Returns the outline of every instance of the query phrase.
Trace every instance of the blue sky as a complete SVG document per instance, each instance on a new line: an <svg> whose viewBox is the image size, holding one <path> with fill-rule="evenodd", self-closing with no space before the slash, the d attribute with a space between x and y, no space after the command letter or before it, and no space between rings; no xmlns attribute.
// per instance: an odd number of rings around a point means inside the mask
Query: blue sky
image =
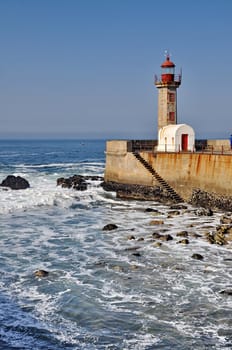
<svg viewBox="0 0 232 350"><path fill-rule="evenodd" d="M190 124L195 130L197 138L228 138L232 131L231 119L232 85L232 0L168 0L164 1L154 0L0 0L0 138L109 138L150 139L157 138L157 90L153 84L154 74L160 74L160 65L164 59L164 53L167 48L176 66L176 74L182 67L183 75L182 84L178 90L178 122Z"/></svg>

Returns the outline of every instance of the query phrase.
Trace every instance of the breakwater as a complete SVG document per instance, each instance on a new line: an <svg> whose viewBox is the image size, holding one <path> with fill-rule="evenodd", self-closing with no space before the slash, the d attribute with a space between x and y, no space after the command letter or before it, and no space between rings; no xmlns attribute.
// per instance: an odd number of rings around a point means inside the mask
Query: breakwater
<svg viewBox="0 0 232 350"><path fill-rule="evenodd" d="M231 183L232 173L232 156L229 154L217 154L196 152L194 153L171 153L165 152L159 153L148 150L138 150L135 152L128 147L128 141L108 141L106 145L106 165L104 178L106 183L111 182L129 185L139 185L147 187L163 187L162 183L159 179L160 178L172 188L176 193L182 197L184 201L189 202L195 205L208 206L212 206L217 209L232 210L232 187ZM136 156L137 152L144 161L142 163ZM155 171L159 177L157 178L151 170ZM123 197L122 189L119 196Z"/></svg>

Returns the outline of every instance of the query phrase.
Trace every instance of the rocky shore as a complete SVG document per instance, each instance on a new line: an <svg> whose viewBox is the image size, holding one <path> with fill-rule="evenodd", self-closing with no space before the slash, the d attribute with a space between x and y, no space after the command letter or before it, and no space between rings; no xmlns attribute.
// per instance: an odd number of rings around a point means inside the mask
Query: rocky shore
<svg viewBox="0 0 232 350"><path fill-rule="evenodd" d="M97 176L91 176L75 175L68 178L61 178L57 179L57 185L68 188L73 188L77 190L83 191L87 189L89 180L94 181L100 181L100 186L106 191L112 192L116 192L117 198L126 199L142 200L151 201L157 201L161 203L169 205L175 203L175 200L168 191L160 186L147 186L131 184L125 184L113 182L105 182L103 177ZM188 203L194 206L214 210L224 211L228 212L232 212L232 197L225 196L219 195L215 193L210 193L203 191L199 189L194 189L191 197Z"/></svg>

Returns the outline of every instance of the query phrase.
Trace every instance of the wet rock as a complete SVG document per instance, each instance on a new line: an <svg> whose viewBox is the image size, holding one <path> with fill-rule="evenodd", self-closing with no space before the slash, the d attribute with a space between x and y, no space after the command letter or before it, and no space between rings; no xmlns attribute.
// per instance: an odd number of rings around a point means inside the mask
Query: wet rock
<svg viewBox="0 0 232 350"><path fill-rule="evenodd" d="M223 290L218 293L220 294L224 294L225 295L232 296L232 289L225 289L227 290Z"/></svg>
<svg viewBox="0 0 232 350"><path fill-rule="evenodd" d="M202 235L195 233L191 233L191 237L195 238L199 238L203 236Z"/></svg>
<svg viewBox="0 0 232 350"><path fill-rule="evenodd" d="M206 232L205 235L206 239L210 244L214 244L215 243L214 239L214 235L212 233Z"/></svg>
<svg viewBox="0 0 232 350"><path fill-rule="evenodd" d="M159 212L157 209L154 209L149 207L145 209L145 212L160 213Z"/></svg>
<svg viewBox="0 0 232 350"><path fill-rule="evenodd" d="M220 219L220 223L223 224L232 225L232 218L227 216L222 216Z"/></svg>
<svg viewBox="0 0 232 350"><path fill-rule="evenodd" d="M188 237L188 232L186 231L181 231L177 233L176 236L179 237Z"/></svg>
<svg viewBox="0 0 232 350"><path fill-rule="evenodd" d="M177 242L177 244L189 244L189 240L185 238L186 239L183 239Z"/></svg>
<svg viewBox="0 0 232 350"><path fill-rule="evenodd" d="M34 272L34 275L37 277L47 277L49 274L49 272L45 270L38 270Z"/></svg>
<svg viewBox="0 0 232 350"><path fill-rule="evenodd" d="M200 254L198 253L194 253L192 256L193 259L199 260L203 260L205 258Z"/></svg>
<svg viewBox="0 0 232 350"><path fill-rule="evenodd" d="M161 247L162 245L162 243L161 242L157 242L152 245L155 247Z"/></svg>
<svg viewBox="0 0 232 350"><path fill-rule="evenodd" d="M137 239L138 243L140 241L144 241L144 237L141 237Z"/></svg>
<svg viewBox="0 0 232 350"><path fill-rule="evenodd" d="M161 235L159 239L163 241L168 241L173 240L173 237L169 234L165 234L167 235Z"/></svg>
<svg viewBox="0 0 232 350"><path fill-rule="evenodd" d="M141 256L141 253L137 252L135 252L131 254L134 256L139 257Z"/></svg>
<svg viewBox="0 0 232 350"><path fill-rule="evenodd" d="M13 190L17 190L26 189L30 187L30 186L29 182L25 179L19 176L9 175L2 181L2 183L0 185L2 187L8 187L12 189Z"/></svg>
<svg viewBox="0 0 232 350"><path fill-rule="evenodd" d="M156 201L167 204L171 204L176 203L176 201L169 192L160 186L149 186L130 184L126 184L108 181L106 183L105 181L101 183L101 185L105 191L107 191L116 192L117 198L127 199L146 200Z"/></svg>
<svg viewBox="0 0 232 350"><path fill-rule="evenodd" d="M152 235L153 239L158 239L163 236L159 233L158 232L154 232Z"/></svg>
<svg viewBox="0 0 232 350"><path fill-rule="evenodd" d="M219 195L215 193L211 193L198 189L194 189L191 198L190 203L195 206L200 206L206 208L213 208L217 210L229 211L230 213L232 210L232 196Z"/></svg>
<svg viewBox="0 0 232 350"><path fill-rule="evenodd" d="M214 239L215 243L219 245L223 245L227 244L227 243L224 233L219 231L220 232L216 232L214 235Z"/></svg>
<svg viewBox="0 0 232 350"><path fill-rule="evenodd" d="M200 216L213 216L213 211L209 208L198 208L200 209L195 210L195 215Z"/></svg>
<svg viewBox="0 0 232 350"><path fill-rule="evenodd" d="M119 227L115 224L108 224L104 226L102 230L105 231L109 231L117 229Z"/></svg>
<svg viewBox="0 0 232 350"><path fill-rule="evenodd" d="M171 210L173 211L168 211L168 215L171 216L175 216L180 215L180 211L176 210Z"/></svg>
<svg viewBox="0 0 232 350"><path fill-rule="evenodd" d="M103 178L98 176L89 176L77 175L73 175L72 177L66 178L62 177L57 179L57 186L60 186L64 188L72 188L79 191L83 191L87 190L88 186L88 180L95 181L99 181L103 180Z"/></svg>
<svg viewBox="0 0 232 350"><path fill-rule="evenodd" d="M126 238L129 240L135 240L135 236L133 235L131 235Z"/></svg>
<svg viewBox="0 0 232 350"><path fill-rule="evenodd" d="M186 205L182 204L174 204L170 206L170 209L178 210L187 209L188 207Z"/></svg>
<svg viewBox="0 0 232 350"><path fill-rule="evenodd" d="M164 223L164 221L162 220L151 220L149 224L152 225L163 225Z"/></svg>
<svg viewBox="0 0 232 350"><path fill-rule="evenodd" d="M205 233L205 236L208 242L212 244L224 245L228 243L225 236L224 232L218 228L216 232L212 233L208 233L210 232Z"/></svg>

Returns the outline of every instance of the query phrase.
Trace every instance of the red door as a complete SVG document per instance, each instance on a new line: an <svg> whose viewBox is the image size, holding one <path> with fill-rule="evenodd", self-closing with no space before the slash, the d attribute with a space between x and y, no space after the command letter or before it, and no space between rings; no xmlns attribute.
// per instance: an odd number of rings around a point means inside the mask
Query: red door
<svg viewBox="0 0 232 350"><path fill-rule="evenodd" d="M181 145L182 151L187 151L188 149L188 134L182 134L182 140Z"/></svg>

